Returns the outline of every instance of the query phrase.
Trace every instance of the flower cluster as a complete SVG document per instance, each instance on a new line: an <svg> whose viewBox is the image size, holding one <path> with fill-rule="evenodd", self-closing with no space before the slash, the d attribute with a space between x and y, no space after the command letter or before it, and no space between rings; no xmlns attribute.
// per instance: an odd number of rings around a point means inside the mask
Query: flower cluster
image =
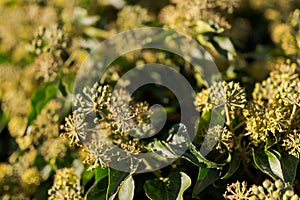
<svg viewBox="0 0 300 200"><path fill-rule="evenodd" d="M80 200L84 198L81 196L81 192L80 181L73 168L62 168L64 169L59 169L56 173L54 180L54 183L52 187L48 192L49 196L48 199L51 200L61 199L68 200Z"/></svg>
<svg viewBox="0 0 300 200"><path fill-rule="evenodd" d="M28 47L27 41L31 38L35 28L41 25L48 26L56 22L58 18L54 8L49 6L41 7L36 4L23 1L19 2L20 6L16 6L3 1L0 6L0 18L3 19L0 23L0 48L2 52L11 53L14 60L18 62L23 61L24 57L28 56L27 46Z"/></svg>
<svg viewBox="0 0 300 200"><path fill-rule="evenodd" d="M28 150L22 155L20 157L18 152L13 153L9 158L9 163L0 163L1 168L0 175L0 190L1 194L4 194L4 198L11 199L28 199L36 190L42 180L41 174L36 166L34 166L34 163L37 153L35 149L32 148Z"/></svg>
<svg viewBox="0 0 300 200"><path fill-rule="evenodd" d="M208 31L213 31L214 27L222 32L223 28L230 28L229 24L226 20L217 10L219 9L228 13L232 13L234 8L238 6L239 2L236 0L232 1L212 0L204 1L191 0L183 1L173 0L172 3L176 5L169 5L163 8L159 16L160 20L166 27L171 28L180 32L191 35L196 35L203 32Z"/></svg>
<svg viewBox="0 0 300 200"><path fill-rule="evenodd" d="M223 196L224 196L225 199L232 200L244 200L242 199L256 200L260 199L261 200L266 200L270 199L275 200L280 200L284 199L289 200L298 200L299 196L294 192L293 188L290 187L283 183L280 179L275 181L274 183L266 179L262 184L262 186L252 185L252 187L248 188L247 187L247 183L244 181L241 183L238 181L227 186L227 189Z"/></svg>
<svg viewBox="0 0 300 200"><path fill-rule="evenodd" d="M273 22L272 26L271 27L272 32L271 36L274 43L278 45L284 52L287 55L293 58L299 56L300 46L300 38L299 40L300 32L299 22L300 18L300 9L296 9L290 13L288 19L284 22L278 23L277 21Z"/></svg>
<svg viewBox="0 0 300 200"><path fill-rule="evenodd" d="M205 138L212 150L213 147L221 153L232 152L236 149L241 150L241 139L240 134L236 134L233 122L242 124L244 122L239 122L240 118L239 113L242 111L246 104L246 95L244 89L240 87L239 83L235 83L232 81L228 83L224 81L220 82L215 82L208 88L203 90L196 95L194 103L198 111L204 116L210 113L210 111L216 112L217 115L225 120L225 127L221 124L211 127L206 131L205 129L204 132L200 129L200 133L197 138ZM215 146L211 146L210 143L214 145Z"/></svg>
<svg viewBox="0 0 300 200"><path fill-rule="evenodd" d="M142 7L137 5L133 6L127 5L129 6L125 6L118 14L118 18L116 22L120 30L123 31L128 30L134 28L138 28L143 26L148 22L152 19L151 18L148 13L147 9L143 8Z"/></svg>
<svg viewBox="0 0 300 200"><path fill-rule="evenodd" d="M142 131L150 122L150 111L146 102L133 102L129 93L122 89L114 90L113 93L108 85L101 85L97 82L90 88L85 87L82 94L77 94L73 114L65 119L65 124L61 127L63 131L62 136L70 139L70 143L79 146L84 145L84 150L88 152L87 157L83 163L92 164L92 169L96 168L99 164L103 167L107 166L111 161L113 156L120 156L113 153L115 147L122 149L130 154L139 153L143 147L141 145L139 141L140 139L133 136L138 136Z"/></svg>
<svg viewBox="0 0 300 200"><path fill-rule="evenodd" d="M227 83L225 81L221 82L215 82L207 89L202 90L201 92L197 94L195 101L195 105L198 111L205 113L210 110L214 107L220 107L224 106L228 108L229 110L233 111L237 108L244 108L246 103L246 95L244 89L239 86L239 83L235 83L231 81L231 82Z"/></svg>
<svg viewBox="0 0 300 200"><path fill-rule="evenodd" d="M39 27L38 31L34 34L34 38L32 41L32 45L33 51L37 56L35 60L34 66L36 71L36 79L42 79L47 82L53 81L56 78L57 74L61 69L68 57L68 49L70 45L69 39L66 33L63 29L56 25L49 28Z"/></svg>
<svg viewBox="0 0 300 200"><path fill-rule="evenodd" d="M287 150L289 154L294 156L298 158L300 157L300 134L299 130L294 130L292 131L286 135L286 136L283 140L282 147L286 150Z"/></svg>
<svg viewBox="0 0 300 200"><path fill-rule="evenodd" d="M265 80L261 83L257 83L253 92L253 102L244 111L244 115L246 118L246 128L250 134L251 142L255 145L265 142L270 137L274 139L278 142L283 139L282 146L293 155L299 157L298 151L292 146L298 143L297 137L298 133L297 122L299 118L299 105L300 97L299 92L300 81L297 73L296 72L296 64L285 64L277 66L275 70L270 73L270 77Z"/></svg>
<svg viewBox="0 0 300 200"><path fill-rule="evenodd" d="M3 176L0 181L1 188L2 193L8 197L18 192L16 191L21 191L19 198L22 199L27 199L34 193L41 182L46 180L49 177L51 170L39 169L35 166L35 160L37 156L47 162L51 162L52 167L56 168L56 160L65 157L67 150L67 146L64 140L58 137L59 135L59 116L62 110L62 103L56 99L51 99L45 107L37 117L27 129L26 134L24 134L26 127L26 121L23 122L20 117L14 117L10 123L10 128L11 134L15 139L16 144L18 145L18 149L9 157L9 164L3 166L4 171L0 176ZM24 129L15 129L20 126L20 123L24 124ZM11 187L12 184L15 187Z"/></svg>
<svg viewBox="0 0 300 200"><path fill-rule="evenodd" d="M229 131L228 131L226 127L222 127L219 125L217 125L212 128L208 129L208 131L206 137L205 135L206 139L211 140L212 144L216 144L215 149L219 151L220 153L224 153L226 151L232 152L234 145L233 137L233 133Z"/></svg>

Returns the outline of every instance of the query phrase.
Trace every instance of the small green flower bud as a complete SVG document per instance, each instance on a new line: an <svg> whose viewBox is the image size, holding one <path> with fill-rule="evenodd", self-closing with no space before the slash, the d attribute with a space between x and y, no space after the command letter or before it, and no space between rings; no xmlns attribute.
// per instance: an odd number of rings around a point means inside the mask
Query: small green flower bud
<svg viewBox="0 0 300 200"><path fill-rule="evenodd" d="M288 200L289 198L285 193L282 197L282 200Z"/></svg>
<svg viewBox="0 0 300 200"><path fill-rule="evenodd" d="M259 192L264 193L264 188L262 186L258 186L258 188Z"/></svg>
<svg viewBox="0 0 300 200"><path fill-rule="evenodd" d="M277 190L272 192L272 196L274 199L278 199L280 195L280 190Z"/></svg>
<svg viewBox="0 0 300 200"><path fill-rule="evenodd" d="M257 195L259 192L258 188L255 184L254 186L253 184L252 189L253 194Z"/></svg>
<svg viewBox="0 0 300 200"><path fill-rule="evenodd" d="M293 195L290 200L299 200L299 199L298 195Z"/></svg>
<svg viewBox="0 0 300 200"><path fill-rule="evenodd" d="M259 199L255 196L251 196L250 198L249 196L249 200L257 200Z"/></svg>
<svg viewBox="0 0 300 200"><path fill-rule="evenodd" d="M288 197L292 197L294 195L294 191L292 190L287 190L284 194L288 196Z"/></svg>
<svg viewBox="0 0 300 200"><path fill-rule="evenodd" d="M263 183L263 187L267 189L272 185L271 181L267 179L267 181L266 179Z"/></svg>
<svg viewBox="0 0 300 200"><path fill-rule="evenodd" d="M282 181L279 179L277 181L276 179L275 185L277 189L282 189L284 185Z"/></svg>
<svg viewBox="0 0 300 200"><path fill-rule="evenodd" d="M258 196L259 199L262 200L266 198L264 197L266 197L264 193L259 193Z"/></svg>

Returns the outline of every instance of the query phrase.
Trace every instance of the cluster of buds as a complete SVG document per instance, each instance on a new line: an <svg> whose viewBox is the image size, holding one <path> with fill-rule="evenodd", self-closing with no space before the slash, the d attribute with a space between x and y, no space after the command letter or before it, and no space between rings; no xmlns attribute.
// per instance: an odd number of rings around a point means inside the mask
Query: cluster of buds
<svg viewBox="0 0 300 200"><path fill-rule="evenodd" d="M290 187L283 183L280 179L275 181L274 183L267 179L262 184L262 186L252 185L252 187L248 188L247 187L247 183L243 181L241 184L238 180L237 182L227 186L227 190L223 195L225 199L232 200L240 200L244 199L255 200L270 200L268 199L277 200L299 200L299 196L294 192L293 188Z"/></svg>
<svg viewBox="0 0 300 200"><path fill-rule="evenodd" d="M48 29L44 27L39 27L38 31L34 33L34 38L32 41L32 45L35 54L39 55L46 52L50 52L55 54L58 56L67 48L69 44L67 35L63 29L56 25L51 28Z"/></svg>

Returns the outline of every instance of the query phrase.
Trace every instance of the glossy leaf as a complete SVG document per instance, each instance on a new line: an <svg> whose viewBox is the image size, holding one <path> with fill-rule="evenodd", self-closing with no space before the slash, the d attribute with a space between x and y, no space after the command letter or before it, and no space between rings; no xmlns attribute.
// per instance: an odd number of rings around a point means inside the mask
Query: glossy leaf
<svg viewBox="0 0 300 200"><path fill-rule="evenodd" d="M177 158L183 154L185 149L188 149L190 142L189 136L186 127L182 124L178 124L173 126L170 130L168 134L169 136L166 141L155 140L152 142L148 144L148 148L159 155L168 158Z"/></svg>
<svg viewBox="0 0 300 200"><path fill-rule="evenodd" d="M132 177L133 176L130 176L121 184L118 195L119 200L132 200L134 196L134 192L135 186L134 181Z"/></svg>
<svg viewBox="0 0 300 200"><path fill-rule="evenodd" d="M145 182L144 187L147 197L152 200L183 200L183 194L186 189L191 185L191 180L189 176L182 172L175 172L171 174L170 175L170 176L166 178L159 178L148 180Z"/></svg>
<svg viewBox="0 0 300 200"><path fill-rule="evenodd" d="M300 160L292 155L290 155L284 151L280 154L282 154L281 158L280 162L281 161L282 170L284 173L284 178L285 182L293 183L295 181L297 170L297 168L299 161Z"/></svg>
<svg viewBox="0 0 300 200"><path fill-rule="evenodd" d="M122 183L130 174L126 172L119 171L112 168L110 168L109 173L109 184L107 190L107 198L110 199L114 199L114 198L118 192Z"/></svg>
<svg viewBox="0 0 300 200"><path fill-rule="evenodd" d="M221 166L224 166L225 164L226 163L222 164L218 164L214 162L210 161L203 156L200 151L198 151L196 147L192 144L191 143L190 149L189 149L193 157L194 156L196 158L197 162L196 164L199 166L203 166L204 163L207 167L208 168L217 168Z"/></svg>
<svg viewBox="0 0 300 200"><path fill-rule="evenodd" d="M108 176L106 176L99 180L88 190L86 195L85 198L87 200L105 200L107 199L107 195L108 180Z"/></svg>
<svg viewBox="0 0 300 200"><path fill-rule="evenodd" d="M193 192L193 196L195 196L199 194L201 192L208 186L214 182L219 179L221 172L219 170L215 169L208 169L205 175L203 177L203 174L200 178L202 178L201 180L198 175L198 179L194 187ZM202 169L200 167L199 172L199 174Z"/></svg>
<svg viewBox="0 0 300 200"><path fill-rule="evenodd" d="M82 186L86 186L93 178L95 174L94 171L87 170L87 168L83 171L82 176Z"/></svg>
<svg viewBox="0 0 300 200"><path fill-rule="evenodd" d="M95 177L96 183L99 179L100 180L108 175L109 171L108 168L104 168L98 167L95 171Z"/></svg>
<svg viewBox="0 0 300 200"><path fill-rule="evenodd" d="M226 179L230 177L239 169L241 161L241 158L237 156L234 153L233 155L231 161L229 164L229 168L227 172L222 178L222 179Z"/></svg>
<svg viewBox="0 0 300 200"><path fill-rule="evenodd" d="M283 171L282 173L281 164L279 158L276 156L279 156L275 154L270 151L266 150L264 152L264 150L260 148L258 149L254 149L253 154L254 161L257 167L263 172L267 174L273 178L275 180L279 178L283 180L284 180Z"/></svg>

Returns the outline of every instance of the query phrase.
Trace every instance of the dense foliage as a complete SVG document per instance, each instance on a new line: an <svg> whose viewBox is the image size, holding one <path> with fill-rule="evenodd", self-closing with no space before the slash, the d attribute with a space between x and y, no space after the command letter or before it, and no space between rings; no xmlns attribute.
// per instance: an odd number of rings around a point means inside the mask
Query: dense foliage
<svg viewBox="0 0 300 200"><path fill-rule="evenodd" d="M69 0L0 0L0 194L0 199L127 199L280 199L299 199L300 189L300 170L298 166L300 155L300 0L168 0L157 1L135 0ZM194 39L211 54L222 75L223 81L208 85L197 70L186 61L170 52L148 49L131 52L114 61L106 72L91 88L85 87L81 94L72 94L76 73L91 50L99 43L122 31L145 26L173 29ZM180 121L179 105L173 94L165 88L154 86L142 87L132 96L122 89L112 94L112 87L124 73L135 66L147 63L160 63L171 67L185 76L197 94L193 106L200 116L197 121L199 128L193 143L183 155L177 155L172 146L168 144L168 138L175 137L174 130L168 128ZM169 151L163 153L178 159L168 166L156 171L144 173L133 173L138 162L132 162L132 173L121 172L109 166L112 159L123 159L120 155L109 156L110 143L105 141L112 142L124 151L135 154L154 151L166 146ZM148 126L151 114L149 107L154 104L161 104L168 113L166 125L156 138L132 137L128 132L136 131L135 135L152 134ZM91 113L97 113L95 120L104 131L102 138L94 138L86 145L82 142L88 135L81 129L88 124L82 122ZM225 108L221 113L225 126L209 126L214 107L221 105ZM213 150L204 157L199 150L205 138L213 142ZM186 134L184 124L178 124L176 128L182 134ZM72 112L72 104L81 107L80 112ZM127 45L125 41L120 41L120 45ZM160 40L168 40L165 35ZM142 128L136 129L135 124Z"/></svg>

